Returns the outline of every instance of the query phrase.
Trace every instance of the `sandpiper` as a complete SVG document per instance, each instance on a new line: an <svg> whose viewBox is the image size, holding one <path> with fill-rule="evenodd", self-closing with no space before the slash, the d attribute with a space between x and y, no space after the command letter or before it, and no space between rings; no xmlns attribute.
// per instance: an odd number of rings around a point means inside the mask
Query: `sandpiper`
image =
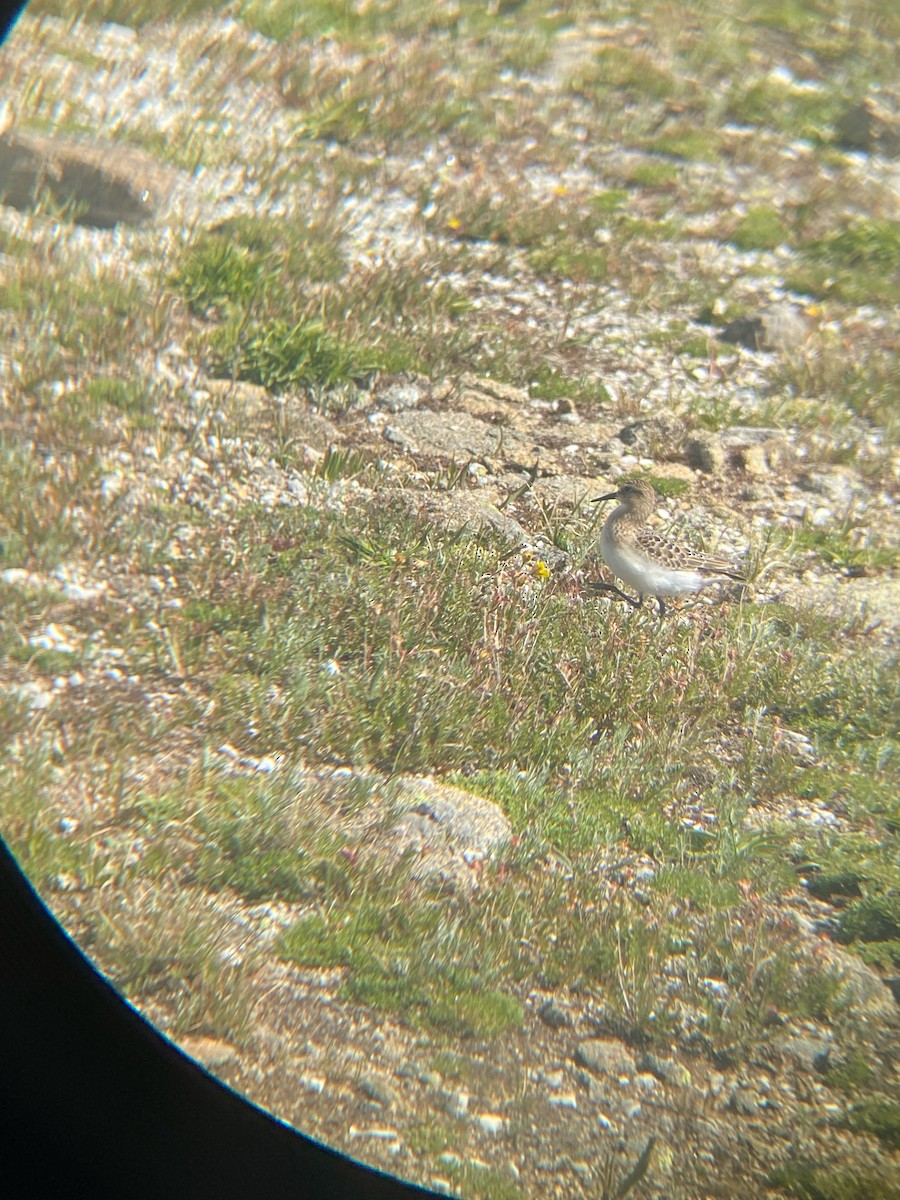
<svg viewBox="0 0 900 1200"><path fill-rule="evenodd" d="M660 616L666 615L663 598L692 594L712 583L721 582L724 577L746 582L731 561L701 553L665 539L647 527L647 521L656 507L657 497L653 487L643 481L625 481L613 492L595 499L595 503L616 499L620 502L603 525L600 542L601 556L614 575L639 593L636 601L613 585L598 585L607 590L612 590L634 607L640 607L646 594L657 599Z"/></svg>

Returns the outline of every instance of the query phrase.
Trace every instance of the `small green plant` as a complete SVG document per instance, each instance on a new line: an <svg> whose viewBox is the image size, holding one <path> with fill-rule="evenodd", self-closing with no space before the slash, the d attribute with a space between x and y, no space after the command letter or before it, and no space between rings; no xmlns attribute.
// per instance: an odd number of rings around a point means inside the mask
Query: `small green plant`
<svg viewBox="0 0 900 1200"><path fill-rule="evenodd" d="M766 1181L767 1187L796 1200L895 1200L897 1193L891 1182L856 1172L852 1173L825 1166L817 1166L806 1163L794 1163L781 1167L772 1172Z"/></svg>
<svg viewBox="0 0 900 1200"><path fill-rule="evenodd" d="M672 163L664 161L649 161L631 168L628 178L629 182L638 187L650 189L669 190L676 186L680 181L682 173L678 166Z"/></svg>
<svg viewBox="0 0 900 1200"><path fill-rule="evenodd" d="M346 380L363 381L377 369L380 361L376 352L340 340L329 332L320 319L304 319L292 324L280 318L268 323L233 321L214 331L210 340L215 366L219 373L259 384L275 392L304 387L331 387Z"/></svg>
<svg viewBox="0 0 900 1200"><path fill-rule="evenodd" d="M274 781L267 784L236 783L213 790L195 820L203 839L192 866L197 879L214 892L228 886L250 900L275 897L290 901L307 900L334 893L340 895L350 886L339 856L341 841L323 829L316 829L313 817L305 819L298 810L297 790Z"/></svg>
<svg viewBox="0 0 900 1200"><path fill-rule="evenodd" d="M166 1000L171 1010L171 1030L183 1034L200 1034L239 1042L248 1034L253 998L248 985L248 954L238 955L228 947L218 915L188 893L166 894L162 892L142 895L140 901L101 903L93 917L95 935L92 950L116 984L131 1000Z"/></svg>
<svg viewBox="0 0 900 1200"><path fill-rule="evenodd" d="M744 251L761 250L772 250L788 241L790 236L789 228L778 211L770 207L758 206L748 210L729 235L729 241L737 248Z"/></svg>
<svg viewBox="0 0 900 1200"><path fill-rule="evenodd" d="M885 1098L872 1096L852 1106L847 1116L846 1127L855 1132L871 1133L893 1149L900 1149L900 1103Z"/></svg>
<svg viewBox="0 0 900 1200"><path fill-rule="evenodd" d="M807 522L794 532L791 542L797 551L807 551L816 555L821 561L850 575L861 575L893 568L900 562L900 551L893 547L882 545L867 531L860 538L852 521L849 517L836 527L819 527Z"/></svg>
<svg viewBox="0 0 900 1200"><path fill-rule="evenodd" d="M251 305L256 298L265 278L266 268L265 259L259 254L219 236L211 236L189 250L183 262L171 278L171 283L183 293L192 311L201 316L206 315L213 308L227 309L231 306Z"/></svg>
<svg viewBox="0 0 900 1200"><path fill-rule="evenodd" d="M666 498L682 496L688 492L690 485L686 480L649 474L640 475L652 486L659 496Z"/></svg>
<svg viewBox="0 0 900 1200"><path fill-rule="evenodd" d="M674 128L646 140L643 148L650 153L664 154L687 161L714 161L719 157L721 146L721 136L714 130L707 130L690 127Z"/></svg>
<svg viewBox="0 0 900 1200"><path fill-rule="evenodd" d="M342 989L355 1000L403 1014L407 1020L449 1033L490 1038L522 1023L523 1011L520 1001L490 986L471 958L463 930L464 920L433 900L402 900L402 874L385 881L377 894L372 887L353 891L347 904L303 918L283 933L278 945L282 957L306 966L349 969Z"/></svg>
<svg viewBox="0 0 900 1200"><path fill-rule="evenodd" d="M854 304L895 303L900 295L900 224L894 221L859 218L842 230L805 243L800 246L802 261L787 281L789 287L798 293L841 300Z"/></svg>

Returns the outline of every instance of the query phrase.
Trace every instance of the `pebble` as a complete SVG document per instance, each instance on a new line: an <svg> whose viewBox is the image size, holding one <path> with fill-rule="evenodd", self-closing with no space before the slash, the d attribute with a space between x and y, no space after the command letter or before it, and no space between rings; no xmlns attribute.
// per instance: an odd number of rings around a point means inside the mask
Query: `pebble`
<svg viewBox="0 0 900 1200"><path fill-rule="evenodd" d="M465 1091L448 1092L445 1099L445 1110L450 1116L457 1117L461 1117L467 1114L470 1098L470 1094Z"/></svg>
<svg viewBox="0 0 900 1200"><path fill-rule="evenodd" d="M507 1122L502 1116L496 1114L486 1113L477 1115L476 1122L483 1131L489 1134L495 1135L501 1133L504 1129Z"/></svg>
<svg viewBox="0 0 900 1200"><path fill-rule="evenodd" d="M627 1077L635 1074L635 1059L620 1042L606 1039L586 1039L577 1046L575 1053L575 1061L581 1065L596 1073Z"/></svg>

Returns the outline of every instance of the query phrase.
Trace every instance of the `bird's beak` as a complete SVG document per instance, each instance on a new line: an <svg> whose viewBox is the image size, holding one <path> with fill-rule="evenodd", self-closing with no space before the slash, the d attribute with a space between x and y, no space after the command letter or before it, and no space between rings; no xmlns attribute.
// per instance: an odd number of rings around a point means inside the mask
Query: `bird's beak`
<svg viewBox="0 0 900 1200"><path fill-rule="evenodd" d="M597 503L607 501L618 498L618 492L615 492L592 499L591 503Z"/></svg>

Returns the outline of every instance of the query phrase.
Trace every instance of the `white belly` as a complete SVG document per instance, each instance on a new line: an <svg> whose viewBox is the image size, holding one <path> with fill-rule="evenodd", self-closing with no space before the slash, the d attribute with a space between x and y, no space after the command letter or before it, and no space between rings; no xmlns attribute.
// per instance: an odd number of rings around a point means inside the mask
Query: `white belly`
<svg viewBox="0 0 900 1200"><path fill-rule="evenodd" d="M671 569L648 558L630 546L622 547L612 542L605 528L601 535L600 549L603 560L616 577L640 594L657 597L672 597L694 593L713 581L695 571Z"/></svg>

